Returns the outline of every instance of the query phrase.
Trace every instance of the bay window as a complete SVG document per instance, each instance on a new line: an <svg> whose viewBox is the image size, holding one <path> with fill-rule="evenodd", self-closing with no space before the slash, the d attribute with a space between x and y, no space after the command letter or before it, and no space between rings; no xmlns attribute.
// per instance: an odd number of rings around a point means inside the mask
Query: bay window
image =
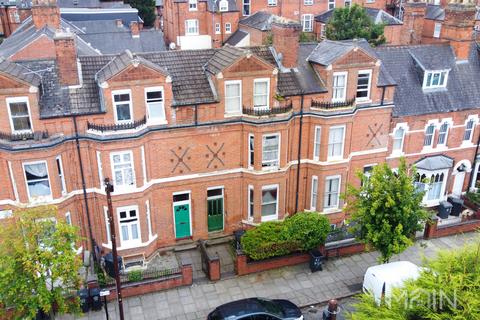
<svg viewBox="0 0 480 320"><path fill-rule="evenodd" d="M313 156L314 160L319 161L320 157L321 136L321 127L319 126L315 126L314 135L314 152Z"/></svg>
<svg viewBox="0 0 480 320"><path fill-rule="evenodd" d="M255 167L254 166L255 159L254 154L254 136L253 134L249 134L248 149L248 166L251 168Z"/></svg>
<svg viewBox="0 0 480 320"><path fill-rule="evenodd" d="M267 168L274 167L278 167L279 165L280 143L279 145L280 138L279 134L270 134L263 136L262 151L262 167Z"/></svg>
<svg viewBox="0 0 480 320"><path fill-rule="evenodd" d="M138 207L136 206L129 206L127 207L123 207L117 208L117 212L119 221L120 239L122 247L135 247L141 243Z"/></svg>
<svg viewBox="0 0 480 320"><path fill-rule="evenodd" d="M339 205L340 185L340 176L331 176L326 178L325 183L324 199L323 208L327 210L330 209L337 209Z"/></svg>
<svg viewBox="0 0 480 320"><path fill-rule="evenodd" d="M278 219L278 185L273 185L267 186L262 187L262 205L261 203L262 211L261 210L262 221L274 220Z"/></svg>
<svg viewBox="0 0 480 320"><path fill-rule="evenodd" d="M67 192L66 186L65 177L63 170L63 167L61 155L56 158L56 162L57 172L61 188L61 192L64 196Z"/></svg>
<svg viewBox="0 0 480 320"><path fill-rule="evenodd" d="M311 191L311 197L310 210L315 211L316 211L318 196L318 177L316 176L312 176Z"/></svg>
<svg viewBox="0 0 480 320"><path fill-rule="evenodd" d="M26 163L23 165L24 169L24 173L26 181L28 195L30 200L42 199L47 198L51 198L52 195L51 190L47 165L47 161L40 161L38 162Z"/></svg>
<svg viewBox="0 0 480 320"><path fill-rule="evenodd" d="M8 107L8 109L12 131L13 133L32 132L32 126L29 107L28 101L28 97L19 97L17 98L7 98L6 100Z"/></svg>
<svg viewBox="0 0 480 320"><path fill-rule="evenodd" d="M124 152L119 152L111 153L111 162L113 179L115 187L121 189L129 187L133 187L135 184L135 177L133 163L133 155L131 151Z"/></svg>
<svg viewBox="0 0 480 320"><path fill-rule="evenodd" d="M249 220L253 220L254 218L254 187L251 185L249 185L248 188L248 218Z"/></svg>
<svg viewBox="0 0 480 320"><path fill-rule="evenodd" d="M334 126L336 127L331 127L329 131L328 152L328 160L332 160L339 159L343 158L343 149L344 143L345 127L343 126Z"/></svg>

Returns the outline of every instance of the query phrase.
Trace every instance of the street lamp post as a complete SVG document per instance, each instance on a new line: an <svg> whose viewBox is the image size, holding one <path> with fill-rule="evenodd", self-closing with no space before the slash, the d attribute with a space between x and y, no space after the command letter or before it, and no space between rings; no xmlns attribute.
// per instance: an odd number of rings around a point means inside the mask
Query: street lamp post
<svg viewBox="0 0 480 320"><path fill-rule="evenodd" d="M113 219L113 208L111 196L111 192L113 192L114 188L109 179L110 178L105 178L105 190L107 198L108 210L108 220L110 228L110 232L112 247L113 264L115 277L117 297L118 301L120 320L124 320L123 303L121 289L120 275L119 274L118 259L116 241L116 236L115 225Z"/></svg>

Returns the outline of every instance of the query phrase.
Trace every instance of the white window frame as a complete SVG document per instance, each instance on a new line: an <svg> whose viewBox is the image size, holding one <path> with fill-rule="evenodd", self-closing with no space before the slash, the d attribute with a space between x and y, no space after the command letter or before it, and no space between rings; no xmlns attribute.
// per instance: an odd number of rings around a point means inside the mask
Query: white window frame
<svg viewBox="0 0 480 320"><path fill-rule="evenodd" d="M247 208L248 216L247 216L249 221L252 221L254 218L254 186L252 185L248 185L247 193L248 191L247 197L248 201ZM253 210L252 212L252 208L253 206ZM253 198L252 196L253 193Z"/></svg>
<svg viewBox="0 0 480 320"><path fill-rule="evenodd" d="M442 120L442 121L439 125L438 130L437 143L437 147L440 146L446 147L447 145L449 133L451 126L451 119L447 119L449 120ZM443 133L442 132L442 126L445 125L446 125L446 131ZM440 141L442 134L444 134L444 139L443 143Z"/></svg>
<svg viewBox="0 0 480 320"><path fill-rule="evenodd" d="M433 37L436 38L440 38L441 31L442 27L442 24L437 22L434 23L434 28Z"/></svg>
<svg viewBox="0 0 480 320"><path fill-rule="evenodd" d="M261 212L262 214L264 204L271 204L270 202L268 203L264 203L263 200L263 192L267 190L271 190L276 189L276 195L277 195L275 203L276 203L276 211L274 215L271 215L265 216L261 214L261 219L262 222L267 221L278 220L279 199L279 194L280 196L279 190L279 186L278 184L274 184L272 185L262 186L261 203L261 208L262 208Z"/></svg>
<svg viewBox="0 0 480 320"><path fill-rule="evenodd" d="M105 207L104 205L104 216L106 231L107 242L106 245L107 247L111 247L112 243L111 238L111 231L109 222L108 211L108 207Z"/></svg>
<svg viewBox="0 0 480 320"><path fill-rule="evenodd" d="M255 94L255 85L258 83L266 83L267 92L266 93L266 105L262 106L257 106L253 105L254 108L258 110L262 110L266 109L267 110L269 109L270 91L270 79L268 78L257 78L259 79L254 79L253 96L253 102L255 101L255 97L258 96L264 96L264 94Z"/></svg>
<svg viewBox="0 0 480 320"><path fill-rule="evenodd" d="M225 32L226 34L230 34L232 31L232 27L231 23L226 23L225 26Z"/></svg>
<svg viewBox="0 0 480 320"><path fill-rule="evenodd" d="M328 0L328 10L334 9L336 7L335 0Z"/></svg>
<svg viewBox="0 0 480 320"><path fill-rule="evenodd" d="M269 6L277 6L277 0L267 0L268 7Z"/></svg>
<svg viewBox="0 0 480 320"><path fill-rule="evenodd" d="M311 187L310 206L310 210L312 211L316 211L318 200L318 176L314 175L312 176Z"/></svg>
<svg viewBox="0 0 480 320"><path fill-rule="evenodd" d="M331 126L329 129L328 146L328 150L327 161L330 161L343 159L345 143L346 129L346 125L338 125L336 126ZM343 130L341 150L341 154L337 155L331 154L331 150L330 146L336 144L338 144L338 142L331 142L331 135L332 129L339 129L342 128Z"/></svg>
<svg viewBox="0 0 480 320"><path fill-rule="evenodd" d="M47 201L52 200L53 195L52 190L52 185L50 179L50 175L47 161L46 160L42 160L40 161L35 161L22 163L24 177L27 193L29 200L33 202L42 201ZM30 191L28 185L28 184L25 167L27 165L38 164L41 163L45 164L47 173L47 180L49 184L50 194L48 195L42 196L38 196L34 197L30 195Z"/></svg>
<svg viewBox="0 0 480 320"><path fill-rule="evenodd" d="M434 170L430 171L426 170L418 169L417 172L420 176L425 175L427 179L430 179L432 175L443 174L444 177L442 183L440 190L439 198L438 199L434 199L428 200L429 191L431 186L431 182L425 183L423 185L425 192L426 190L423 200L423 204L428 207L432 206L436 206L442 201L446 199L446 197L445 193L447 184L448 176L448 169L444 170Z"/></svg>
<svg viewBox="0 0 480 320"><path fill-rule="evenodd" d="M319 24L320 28L320 37L321 39L325 39L326 37L326 25L322 23Z"/></svg>
<svg viewBox="0 0 480 320"><path fill-rule="evenodd" d="M102 162L101 156L101 152L100 151L96 151L97 164L98 176L100 183L100 187L101 189L104 185L103 167Z"/></svg>
<svg viewBox="0 0 480 320"><path fill-rule="evenodd" d="M199 20L197 19L189 19L185 20L185 35L188 36L192 36L199 35ZM189 24L192 23L195 25L193 27L197 30L194 32L189 32Z"/></svg>
<svg viewBox="0 0 480 320"><path fill-rule="evenodd" d="M404 143L406 134L408 129L404 124L397 124L393 132L392 143L392 154L403 154ZM396 132L399 130L403 130L403 134L402 134L400 147L399 149L395 149L395 140L397 139L396 136Z"/></svg>
<svg viewBox="0 0 480 320"><path fill-rule="evenodd" d="M228 80L230 81L225 81L224 87L225 105L225 114L228 115L241 115L242 111L242 80ZM227 94L227 86L230 85L236 85L238 84L239 86L239 110L231 111L227 112L226 108L227 104L227 99L231 99L236 98L238 97L227 97L226 92Z"/></svg>
<svg viewBox="0 0 480 320"><path fill-rule="evenodd" d="M313 158L315 161L319 161L320 157L321 143L321 126L315 126L314 129L314 143L313 154Z"/></svg>
<svg viewBox="0 0 480 320"><path fill-rule="evenodd" d="M432 148L434 143L435 134L437 125L436 126L436 122L428 122L425 127L424 131L424 135L423 148ZM427 133L428 129L430 128L433 127L433 131L431 134L430 141L430 144L426 144L427 140L427 136L430 136L430 134Z"/></svg>
<svg viewBox="0 0 480 320"><path fill-rule="evenodd" d="M242 3L242 15L245 16L250 16L251 12L251 1L253 0L243 0ZM245 14L245 8L248 7L248 14Z"/></svg>
<svg viewBox="0 0 480 320"><path fill-rule="evenodd" d="M341 182L342 178L341 175L334 175L332 176L327 176L325 179L325 186L323 200L323 210L324 212L335 211L339 209L341 190ZM338 179L338 183L337 200L335 204L331 206L327 207L326 206L325 198L327 194L327 186L327 182L334 179ZM332 193L330 192L328 192L328 193Z"/></svg>
<svg viewBox="0 0 480 320"><path fill-rule="evenodd" d="M219 23L215 23L215 34L221 34L221 24Z"/></svg>
<svg viewBox="0 0 480 320"><path fill-rule="evenodd" d="M227 12L229 10L228 1L226 0L220 0L219 3L219 11L222 12Z"/></svg>
<svg viewBox="0 0 480 320"><path fill-rule="evenodd" d="M426 70L424 74L423 85L423 89L429 89L444 88L447 86L449 73L450 70ZM438 84L434 85L432 84L433 80L433 79L436 74L438 74L440 78L439 77L439 82ZM443 83L440 83L441 78L443 73L444 73L444 79ZM431 73L430 83L428 83L429 76Z"/></svg>
<svg viewBox="0 0 480 320"><path fill-rule="evenodd" d="M332 102L342 102L346 101L346 97L348 81L348 72L344 71L342 72L335 72L333 73L332 82ZM335 77L345 76L345 80L342 95L341 97L335 97L335 94L336 90L340 90L339 87L335 87Z"/></svg>
<svg viewBox="0 0 480 320"><path fill-rule="evenodd" d="M56 157L56 164L57 170L61 171L60 172L56 174L58 175L60 179L61 193L62 195L66 195L67 194L67 190L65 178L65 174L63 166L62 158L60 155Z"/></svg>
<svg viewBox="0 0 480 320"><path fill-rule="evenodd" d="M251 170L252 169L254 168L255 156L255 138L254 134L249 134L248 137L248 166ZM253 145L252 146L251 141L253 141Z"/></svg>
<svg viewBox="0 0 480 320"><path fill-rule="evenodd" d="M132 94L131 90L129 89L124 89L122 90L116 90L112 91L112 104L114 112L115 122L116 124L130 123L134 121L133 109ZM128 120L118 120L117 105L118 104L124 104L128 102L115 103L115 95L121 95L125 94L128 94L129 96L129 102L128 100L129 107L130 119Z"/></svg>
<svg viewBox="0 0 480 320"><path fill-rule="evenodd" d="M150 124L166 124L166 118L165 101L164 88L163 86L160 86L156 87L149 87L145 88L144 93L145 91L145 103L146 109L147 119ZM163 118L151 118L150 113L149 104L161 104L161 107L163 111ZM151 92L161 92L162 96L162 101L160 102L148 102L147 95L147 94Z"/></svg>
<svg viewBox="0 0 480 320"><path fill-rule="evenodd" d="M198 11L198 1L196 0L190 0L188 1L189 7L189 11Z"/></svg>
<svg viewBox="0 0 480 320"><path fill-rule="evenodd" d="M313 14L303 14L301 17L302 27L302 31L305 32L312 32L313 30ZM307 23L308 21L309 25L307 27Z"/></svg>
<svg viewBox="0 0 480 320"><path fill-rule="evenodd" d="M367 96L365 97L356 97L356 101L362 102L369 101L370 101L371 88L372 70L370 69L366 70L362 70L358 71L357 83L356 94L357 95L360 90L362 92L366 91L367 92ZM359 89L358 86L358 78L361 74L364 75L368 75L368 86L366 90L364 89Z"/></svg>
<svg viewBox="0 0 480 320"><path fill-rule="evenodd" d="M73 225L71 216L71 212L69 211L68 210L65 214L65 223L71 226Z"/></svg>
<svg viewBox="0 0 480 320"><path fill-rule="evenodd" d="M280 167L280 162L281 142L281 137L280 133L271 133L267 134L262 135L262 168L263 170L267 170L276 169ZM268 137L272 137L275 136L278 138L277 156L277 160L264 160L264 150L265 142ZM269 165L269 163L271 163L274 165Z"/></svg>
<svg viewBox="0 0 480 320"><path fill-rule="evenodd" d="M138 205L132 205L128 206L118 207L116 210L118 222L119 237L120 241L120 247L123 249L139 247L142 243L141 230L140 217L140 213ZM129 239L132 236L131 231L131 227L133 224L137 224L138 239L132 240L134 239L125 240L123 239L122 224L122 220L120 217L120 211L126 211L128 215L128 212L135 209L137 218L136 222L128 222L123 224L128 225L128 229ZM128 218L124 218L123 220L128 220Z"/></svg>
<svg viewBox="0 0 480 320"><path fill-rule="evenodd" d="M110 152L110 162L112 174L112 180L115 188L114 191L115 193L124 191L130 189L135 188L136 186L136 177L133 152L132 150L126 150L124 151L120 151ZM130 155L131 160L132 178L133 184L131 185L117 185L115 179L115 168L113 158L116 155L120 155L121 158L123 158L122 156L127 153L131 154ZM125 180L124 178L123 176L123 180Z"/></svg>
<svg viewBox="0 0 480 320"><path fill-rule="evenodd" d="M311 0L304 0L304 4L305 6L309 6L313 5L313 2L315 1Z"/></svg>
<svg viewBox="0 0 480 320"><path fill-rule="evenodd" d="M13 215L13 210L9 209L4 209L6 210L0 210L0 220L11 218Z"/></svg>
<svg viewBox="0 0 480 320"><path fill-rule="evenodd" d="M476 126L478 123L478 116L476 115L469 115L464 124L465 130L462 137L462 145L468 145L472 144L473 136L475 132ZM468 129L470 131L469 138L470 139L465 139L466 133ZM472 128L470 129L467 128L468 124L471 120L472 122Z"/></svg>
<svg viewBox="0 0 480 320"><path fill-rule="evenodd" d="M145 203L146 217L147 223L147 227L149 238L149 240L153 238L153 231L151 217L150 205L150 201L146 199Z"/></svg>
<svg viewBox="0 0 480 320"><path fill-rule="evenodd" d="M7 98L6 99L7 108L9 119L10 124L12 132L13 133L29 133L34 131L31 113L28 97L9 97ZM30 126L30 130L15 130L13 122L13 120L11 112L10 103L22 103L22 102L26 103Z"/></svg>

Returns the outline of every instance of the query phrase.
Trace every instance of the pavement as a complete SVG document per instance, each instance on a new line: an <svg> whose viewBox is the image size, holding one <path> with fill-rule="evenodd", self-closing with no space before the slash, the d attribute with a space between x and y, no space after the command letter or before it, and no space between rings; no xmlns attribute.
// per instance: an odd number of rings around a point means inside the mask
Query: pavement
<svg viewBox="0 0 480 320"><path fill-rule="evenodd" d="M360 291L364 273L368 267L377 264L378 252L368 252L347 257L337 258L330 258L326 263L323 271L311 273L307 264L277 269L240 277L235 276L212 283L205 280L199 280L189 287L182 287L124 299L125 320L159 319L192 320L201 319L205 320L208 313L221 304L240 299L257 296L262 297L288 299L308 311L305 307L319 305L332 298L348 297ZM476 232L424 241L418 241L411 247L401 254L394 257L391 261L407 260L420 265L425 257L429 258L434 257L436 252L441 249L455 249L478 238ZM104 310L97 312L91 312L83 317L63 316L56 319L63 319L101 320L106 319ZM119 319L116 302L109 302L108 309L110 319Z"/></svg>

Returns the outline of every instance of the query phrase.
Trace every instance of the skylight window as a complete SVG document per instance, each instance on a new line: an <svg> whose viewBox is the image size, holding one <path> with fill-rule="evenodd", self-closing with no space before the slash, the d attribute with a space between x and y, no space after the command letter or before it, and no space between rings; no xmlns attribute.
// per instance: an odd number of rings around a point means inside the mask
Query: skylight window
<svg viewBox="0 0 480 320"><path fill-rule="evenodd" d="M448 72L448 70L444 70L442 71L426 71L425 74L423 86L424 89L445 88L447 84Z"/></svg>

